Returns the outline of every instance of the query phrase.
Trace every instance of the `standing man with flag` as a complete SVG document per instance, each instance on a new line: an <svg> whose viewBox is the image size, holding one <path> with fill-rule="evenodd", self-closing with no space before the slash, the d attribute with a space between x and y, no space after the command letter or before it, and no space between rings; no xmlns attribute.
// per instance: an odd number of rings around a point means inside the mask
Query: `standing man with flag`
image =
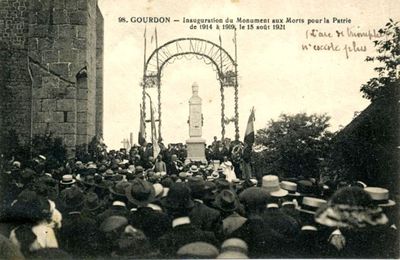
<svg viewBox="0 0 400 260"><path fill-rule="evenodd" d="M244 146L242 156L242 165L241 165L243 177L246 180L250 179L252 176L251 158L252 154L252 147L254 143L255 139L254 126L255 117L254 112L254 107L253 107L250 114L248 121L244 138Z"/></svg>

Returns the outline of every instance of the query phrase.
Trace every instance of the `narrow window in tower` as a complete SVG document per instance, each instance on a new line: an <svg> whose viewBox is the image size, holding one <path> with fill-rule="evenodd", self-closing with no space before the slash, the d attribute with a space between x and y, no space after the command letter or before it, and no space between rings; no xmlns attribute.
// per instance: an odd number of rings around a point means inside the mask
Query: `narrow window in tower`
<svg viewBox="0 0 400 260"><path fill-rule="evenodd" d="M67 122L68 118L68 112L66 111L62 112L64 113L64 122Z"/></svg>

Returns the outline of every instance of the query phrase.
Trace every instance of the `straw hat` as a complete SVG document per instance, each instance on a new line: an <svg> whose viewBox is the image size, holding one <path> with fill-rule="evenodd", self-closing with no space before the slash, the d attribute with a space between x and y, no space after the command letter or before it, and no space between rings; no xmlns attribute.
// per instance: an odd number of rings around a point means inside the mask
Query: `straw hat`
<svg viewBox="0 0 400 260"><path fill-rule="evenodd" d="M242 253L246 255L248 254L248 246L246 242L241 239L237 238L231 238L224 241L221 246L221 253L226 252L238 252Z"/></svg>
<svg viewBox="0 0 400 260"><path fill-rule="evenodd" d="M214 246L211 244L203 242L194 242L185 245L180 248L177 252L177 256L182 259L188 259L192 258L197 259L212 259L217 257L219 253L218 249Z"/></svg>
<svg viewBox="0 0 400 260"><path fill-rule="evenodd" d="M300 194L301 193L297 192L297 184L293 182L287 181L282 181L280 184L281 188L287 190L289 196L300 196Z"/></svg>
<svg viewBox="0 0 400 260"><path fill-rule="evenodd" d="M319 208L327 204L327 201L322 199L311 197L304 197L302 201L302 203L299 209L298 210L305 213L312 214L314 215L318 208Z"/></svg>
<svg viewBox="0 0 400 260"><path fill-rule="evenodd" d="M64 175L63 174L62 179L60 182L61 184L66 185L70 185L75 183L76 181L71 174L66 174L68 175Z"/></svg>
<svg viewBox="0 0 400 260"><path fill-rule="evenodd" d="M274 175L264 175L262 179L262 188L270 194L271 196L276 197L283 197L287 195L288 193L288 191L281 188L279 182L279 180L278 176Z"/></svg>
<svg viewBox="0 0 400 260"><path fill-rule="evenodd" d="M200 170L199 169L196 165L192 165L189 170L191 173L196 173Z"/></svg>
<svg viewBox="0 0 400 260"><path fill-rule="evenodd" d="M374 202L381 207L390 207L395 205L396 203L392 200L389 199L389 191L386 189L378 187L365 187L364 189L371 197Z"/></svg>

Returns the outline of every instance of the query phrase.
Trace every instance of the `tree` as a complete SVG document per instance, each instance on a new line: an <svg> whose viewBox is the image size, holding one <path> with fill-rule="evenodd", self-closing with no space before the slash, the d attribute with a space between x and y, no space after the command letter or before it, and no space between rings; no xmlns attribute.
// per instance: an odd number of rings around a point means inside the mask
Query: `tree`
<svg viewBox="0 0 400 260"><path fill-rule="evenodd" d="M32 156L35 157L39 155L43 155L47 158L46 163L47 168L55 168L61 166L65 162L66 158L66 148L61 137L53 137L53 133L46 134L39 135L35 135L32 139L30 146Z"/></svg>
<svg viewBox="0 0 400 260"><path fill-rule="evenodd" d="M383 35L382 40L375 40L374 43L378 53L376 57L367 56L366 61L371 62L378 61L382 65L374 68L374 70L378 72L378 77L373 77L366 83L362 85L360 91L363 92L363 97L364 97L372 101L380 97L391 95L395 86L396 76L398 67L400 64L400 29L399 22L395 22L390 18L389 21L382 30L381 28L378 32Z"/></svg>
<svg viewBox="0 0 400 260"><path fill-rule="evenodd" d="M256 136L256 144L266 146L261 156L266 166L266 174L275 174L284 177L295 177L299 176L310 177L317 177L320 172L319 168L321 163L327 155L329 151L329 144L332 134L328 130L330 117L324 114L323 115L299 113L295 115L282 114L277 121L272 120L268 123L266 128L258 130Z"/></svg>

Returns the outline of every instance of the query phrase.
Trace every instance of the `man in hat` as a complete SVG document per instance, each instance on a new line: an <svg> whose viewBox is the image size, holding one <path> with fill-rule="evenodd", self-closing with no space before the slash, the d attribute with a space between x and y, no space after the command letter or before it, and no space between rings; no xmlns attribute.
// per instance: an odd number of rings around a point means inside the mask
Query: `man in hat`
<svg viewBox="0 0 400 260"><path fill-rule="evenodd" d="M216 238L212 232L202 231L192 224L189 215L190 212L194 206L194 204L191 198L190 190L185 183L173 183L171 186L165 200L162 201L163 205L167 210L168 215L172 218L172 229L162 236L159 240L160 253L165 257L176 257L176 253L182 246L192 242L200 241L209 243L215 246L217 245Z"/></svg>
<svg viewBox="0 0 400 260"><path fill-rule="evenodd" d="M205 181L199 176L197 177L192 177L188 179L188 185L191 191L191 195L194 202L194 206L189 216L193 225L197 226L201 230L214 232L214 233L218 238L222 233L222 219L220 213L216 210L205 205L203 201L203 197L205 194L205 188L206 190Z"/></svg>
<svg viewBox="0 0 400 260"><path fill-rule="evenodd" d="M78 189L70 189L66 192L65 203L65 210L63 216L63 224L59 232L60 248L71 254L74 257L80 258L92 256L97 249L97 226L95 220L82 214L82 212L84 201L84 194Z"/></svg>
<svg viewBox="0 0 400 260"><path fill-rule="evenodd" d="M130 187L126 189L126 195L129 201L136 206L136 209L131 211L128 218L131 225L135 228L142 230L149 240L151 245L156 246L157 239L160 237L171 228L171 224L170 219L167 214L160 211L155 210L148 205L155 200L155 191L154 186L150 183L146 181L136 178L132 183Z"/></svg>
<svg viewBox="0 0 400 260"><path fill-rule="evenodd" d="M239 215L237 211L239 210L240 204L236 194L230 190L222 190L217 196L214 204L216 208L220 210L223 221L223 233L224 237L228 236L243 225L247 220L244 216Z"/></svg>
<svg viewBox="0 0 400 260"><path fill-rule="evenodd" d="M275 243L271 245L270 252L272 256L287 257L296 257L293 245L298 234L300 230L299 224L297 220L290 216L285 214L279 207L279 205L277 202L277 197L273 197L271 191L271 195L268 200L266 210L263 212L262 217L267 228L271 230L275 234L280 234L276 238Z"/></svg>
<svg viewBox="0 0 400 260"><path fill-rule="evenodd" d="M315 213L319 207L325 205L326 201L320 199L309 197L303 197L302 203L298 209L300 219L301 223L301 229L298 236L297 235L295 246L298 256L302 258L316 258L334 256L334 248L327 243L328 242L329 234L333 230L328 230L321 225L315 223L314 219Z"/></svg>
<svg viewBox="0 0 400 260"><path fill-rule="evenodd" d="M242 193L239 194L239 200L245 206L247 220L243 225L232 233L229 237L242 239L244 241L249 245L249 258L266 258L270 257L275 258L280 256L277 253L280 246L283 236L274 231L270 227L265 221L263 217L269 197L268 193L264 189L257 187L246 188Z"/></svg>
<svg viewBox="0 0 400 260"><path fill-rule="evenodd" d="M100 201L97 194L93 192L89 192L85 194L84 203L84 205L82 211L82 215L94 219L98 216L97 215L101 213L103 209L103 205Z"/></svg>

